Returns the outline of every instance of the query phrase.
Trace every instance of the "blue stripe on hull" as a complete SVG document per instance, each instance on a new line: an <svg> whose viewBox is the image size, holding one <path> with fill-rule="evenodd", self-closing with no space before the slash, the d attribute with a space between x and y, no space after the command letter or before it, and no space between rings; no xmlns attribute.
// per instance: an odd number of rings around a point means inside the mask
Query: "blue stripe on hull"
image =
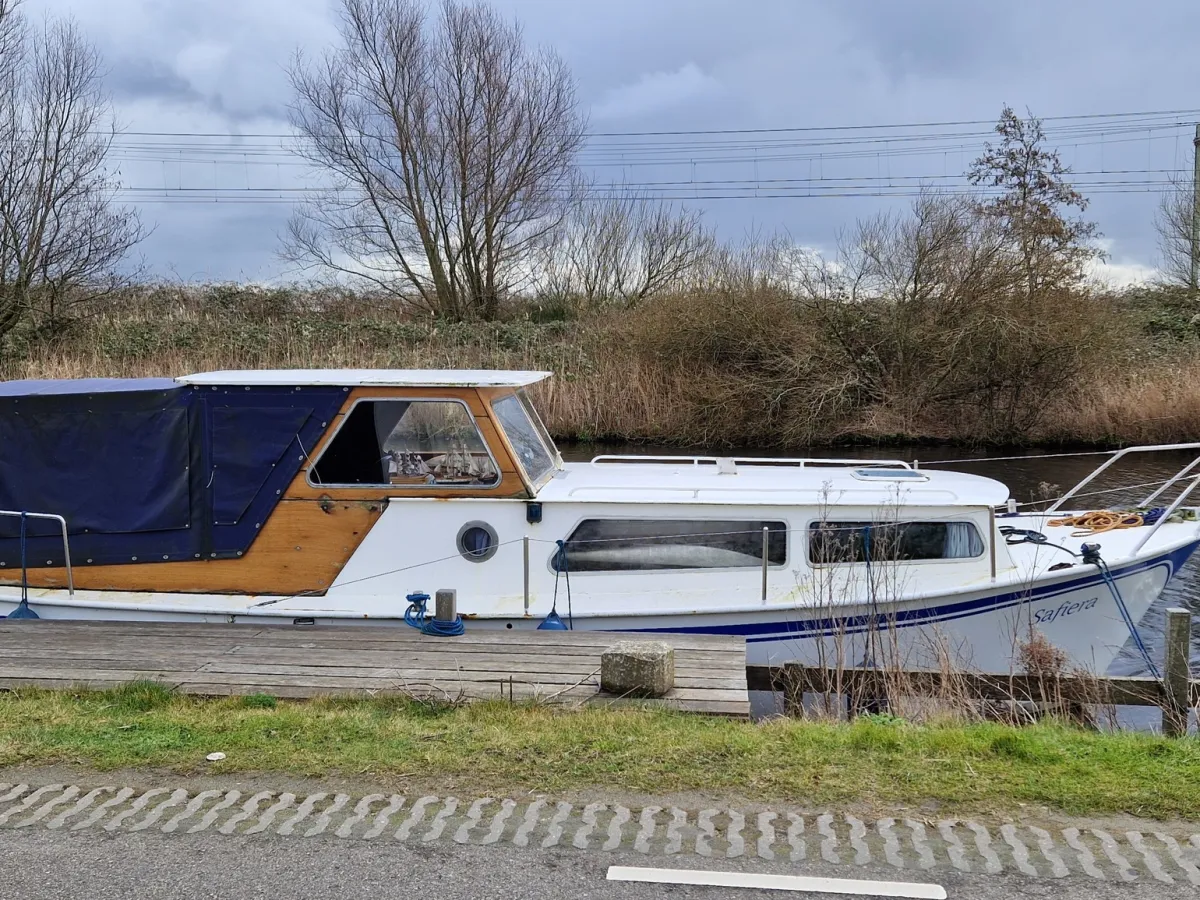
<svg viewBox="0 0 1200 900"><path fill-rule="evenodd" d="M1065 582L937 606L900 610L894 613L805 620L798 619L764 622L749 622L730 625L688 626L642 629L621 629L629 632L713 634L744 636L749 643L791 640L799 636L811 637L855 634L872 629L910 627L957 619L1032 602L1104 584L1103 576L1093 569L1093 574ZM1111 571L1114 580L1160 567L1167 568L1166 584L1200 545L1200 541L1194 541L1167 554Z"/></svg>

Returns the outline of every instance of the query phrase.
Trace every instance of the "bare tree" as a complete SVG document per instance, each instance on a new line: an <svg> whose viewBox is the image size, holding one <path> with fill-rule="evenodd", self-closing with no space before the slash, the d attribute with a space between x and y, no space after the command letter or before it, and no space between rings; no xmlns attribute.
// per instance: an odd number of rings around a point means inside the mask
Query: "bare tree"
<svg viewBox="0 0 1200 900"><path fill-rule="evenodd" d="M1181 174L1171 177L1171 187L1161 198L1154 222L1159 239L1159 248L1162 264L1160 270L1162 278L1169 284L1196 289L1196 285L1192 283L1191 253L1192 249L1192 230L1195 194L1191 176Z"/></svg>
<svg viewBox="0 0 1200 900"><path fill-rule="evenodd" d="M315 193L297 210L285 238L283 256L304 268L316 267L362 280L402 301L450 318L495 317L501 298L532 276L531 255L558 230L576 184L575 156L583 140L584 123L576 105L573 78L553 52L527 50L520 28L487 7L446 0L432 20L420 0L341 0L341 45L313 64L299 55L290 71L295 94L291 117L308 159L330 173L333 184Z"/></svg>
<svg viewBox="0 0 1200 900"><path fill-rule="evenodd" d="M7 4L0 40L2 89L0 93L0 337L31 316L50 331L62 324L71 308L106 295L122 278L118 267L130 249L146 235L135 212L113 203L117 184L106 163L114 132L110 109L102 90L100 57L71 21L49 23L41 30L27 31L23 22L10 20L12 5Z"/></svg>
<svg viewBox="0 0 1200 900"><path fill-rule="evenodd" d="M21 43L24 31L24 22L17 10L23 0L0 0L0 68L7 74L15 65L19 58L21 51Z"/></svg>
<svg viewBox="0 0 1200 900"><path fill-rule="evenodd" d="M543 291L593 308L612 302L629 309L665 290L681 288L717 246L712 231L703 224L702 212L655 200L637 192L620 191L575 203L557 240L549 247L542 267L544 282Z"/></svg>

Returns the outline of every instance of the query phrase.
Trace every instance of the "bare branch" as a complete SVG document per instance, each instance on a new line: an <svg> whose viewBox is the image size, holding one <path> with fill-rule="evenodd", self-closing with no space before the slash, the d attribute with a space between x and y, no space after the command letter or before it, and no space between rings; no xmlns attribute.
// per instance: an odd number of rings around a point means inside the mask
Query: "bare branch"
<svg viewBox="0 0 1200 900"><path fill-rule="evenodd" d="M1158 243L1161 260L1160 273L1167 283L1187 287L1191 286L1192 226L1195 194L1191 176L1180 173L1171 177L1171 189L1161 197L1154 223L1159 239Z"/></svg>
<svg viewBox="0 0 1200 900"><path fill-rule="evenodd" d="M704 225L701 212L658 201L634 192L621 192L594 201L582 197L575 203L557 241L549 247L541 266L544 274L543 293L550 293L594 308L611 302L628 308L665 291L685 288L704 260L717 249L712 231Z"/></svg>
<svg viewBox="0 0 1200 900"><path fill-rule="evenodd" d="M117 183L106 163L114 132L108 101L102 91L100 57L71 21L52 22L33 34L10 18L11 4L0 21L0 50L4 55L0 73L8 88L0 92L0 336L28 318L44 329L57 330L70 316L71 309L107 295L121 278L119 267L129 250L146 235L134 211L114 205ZM20 46L10 55L10 38Z"/></svg>
<svg viewBox="0 0 1200 900"><path fill-rule="evenodd" d="M317 193L298 209L284 242L283 256L298 265L364 281L412 306L453 318L494 318L503 299L531 277L532 258L560 228L575 179L575 157L583 139L583 121L578 112L572 79L561 59L549 52L530 52L519 27L505 21L492 8L446 0L434 18L418 0L341 0L341 45L314 64L298 55L290 73L295 95L291 119L302 138L306 157L330 176L332 191Z"/></svg>

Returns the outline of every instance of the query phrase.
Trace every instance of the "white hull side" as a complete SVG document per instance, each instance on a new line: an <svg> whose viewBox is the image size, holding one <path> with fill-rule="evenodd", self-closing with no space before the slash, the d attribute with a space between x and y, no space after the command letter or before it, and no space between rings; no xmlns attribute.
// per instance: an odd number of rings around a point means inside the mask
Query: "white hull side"
<svg viewBox="0 0 1200 900"><path fill-rule="evenodd" d="M790 661L829 665L898 664L910 668L939 668L946 658L961 667L990 672L1010 672L1017 646L1036 630L1069 655L1073 664L1098 673L1105 672L1129 636L1110 589L1094 567L1080 567L1030 587L963 591L879 605L873 618L871 608L839 606L833 609L747 609L743 611L663 615L574 617L573 627L584 630L737 634L747 637L747 664L775 665ZM171 596L172 609L130 604L124 609L101 603L71 602L61 593L34 597L30 604L42 618L182 622L292 624L299 610L229 605L228 611L187 611L188 597ZM1153 557L1114 568L1113 577L1133 621L1139 621L1197 545L1193 542ZM495 617L469 618L467 629L535 629L541 617ZM313 624L363 625L406 627L400 617L316 616ZM0 600L0 615L10 612L17 606L10 590ZM567 618L566 598L560 598L559 613Z"/></svg>

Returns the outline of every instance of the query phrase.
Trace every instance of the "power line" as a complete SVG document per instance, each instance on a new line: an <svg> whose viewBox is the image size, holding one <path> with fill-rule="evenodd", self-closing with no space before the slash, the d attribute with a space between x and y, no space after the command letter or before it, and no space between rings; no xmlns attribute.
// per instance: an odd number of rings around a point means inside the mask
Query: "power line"
<svg viewBox="0 0 1200 900"><path fill-rule="evenodd" d="M994 119L978 119L972 120L815 126L788 126L763 128L674 130L607 132L590 132L587 137L641 137L787 133L805 133L825 131L848 131L962 127L996 124ZM1170 116L1195 118L1200 117L1200 109L1172 109L1162 110L1044 116L1038 118L1043 122L1100 120L1107 121L1139 117L1165 117ZM293 132L183 132L123 131L119 135L154 137L280 138L289 139L298 136Z"/></svg>

